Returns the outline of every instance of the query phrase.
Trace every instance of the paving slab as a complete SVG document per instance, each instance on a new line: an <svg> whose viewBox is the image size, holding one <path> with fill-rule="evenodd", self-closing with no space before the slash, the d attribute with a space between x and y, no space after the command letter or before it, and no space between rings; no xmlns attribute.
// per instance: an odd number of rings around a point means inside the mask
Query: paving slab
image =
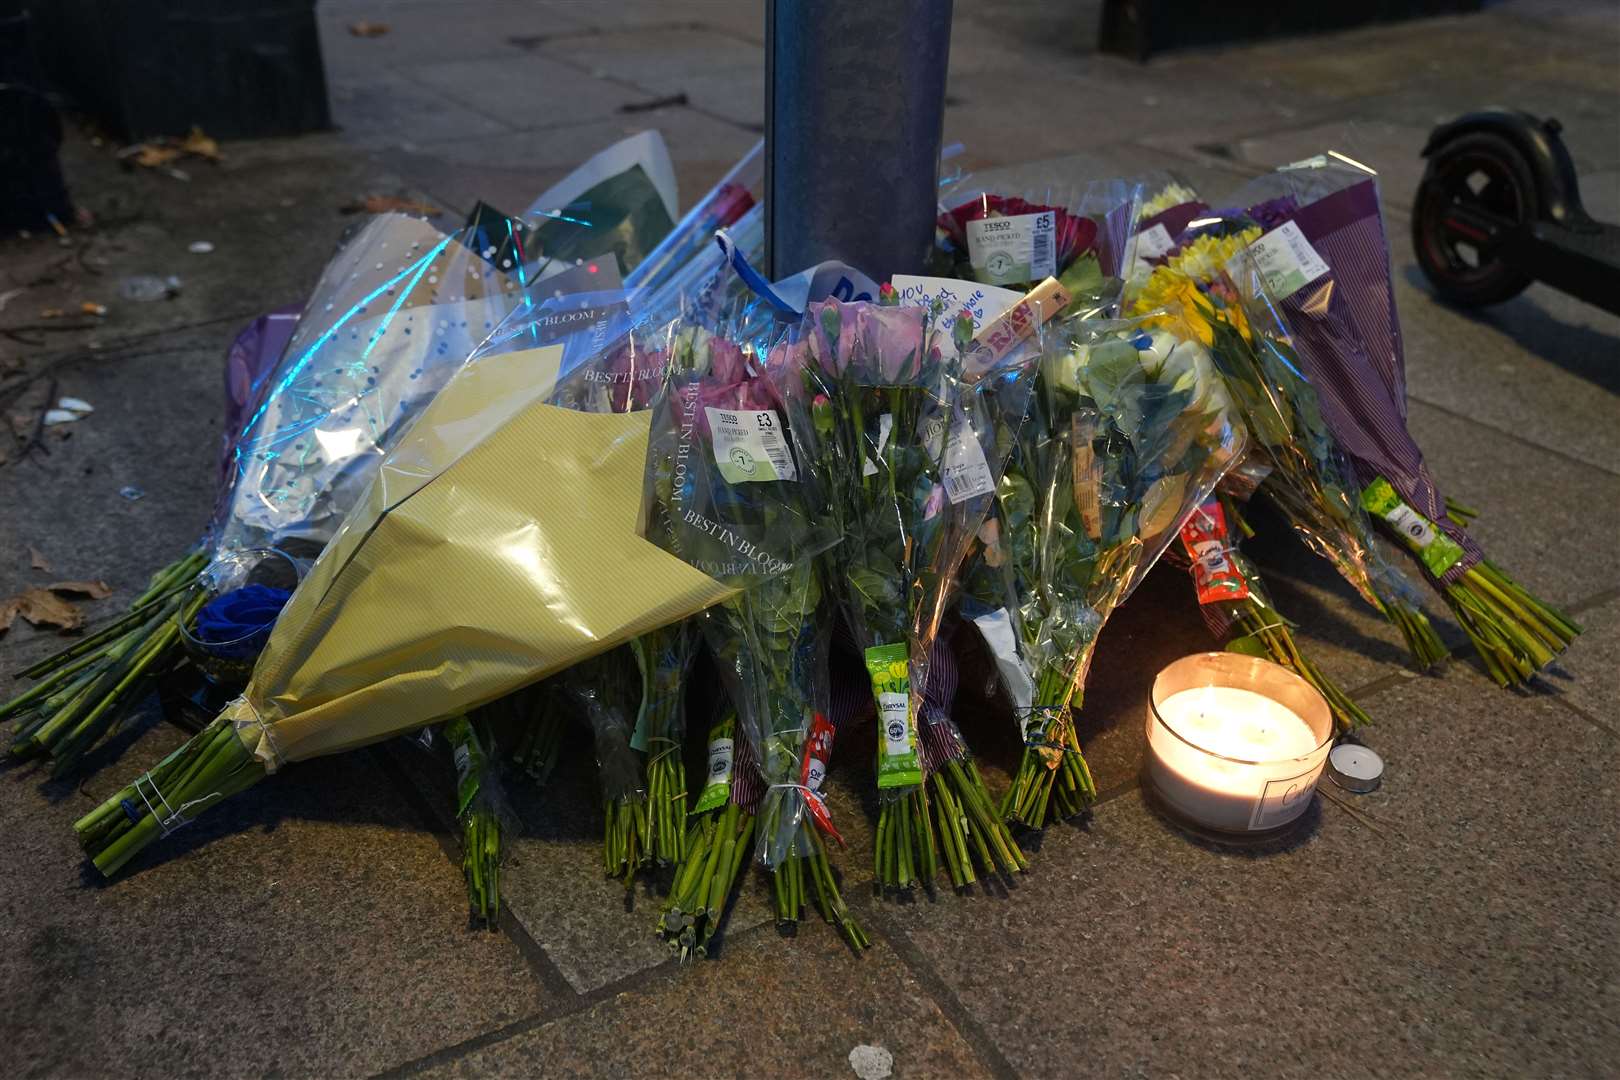
<svg viewBox="0 0 1620 1080"><path fill-rule="evenodd" d="M508 54L493 58L425 63L412 68L412 79L451 100L497 120L512 130L539 131L616 117L627 107L645 99L647 95L618 80L597 78L533 50L508 50Z"/></svg>
<svg viewBox="0 0 1620 1080"><path fill-rule="evenodd" d="M513 129L501 119L455 101L411 75L371 68L351 74L334 72L328 83L332 120L350 146L359 149L383 148L438 139L459 138L508 132Z"/></svg>
<svg viewBox="0 0 1620 1080"><path fill-rule="evenodd" d="M441 4L403 3L376 4L341 0L336 4L324 2L317 6L323 57L329 71L398 69L454 60L496 59L517 49L511 40L588 33L589 22L555 7L543 8L522 0L457 0L454 11L454 33L446 33L446 10ZM374 36L357 36L348 28L362 22L384 25L387 32Z"/></svg>
<svg viewBox="0 0 1620 1080"><path fill-rule="evenodd" d="M1611 472L1620 472L1620 427L1613 422L1620 381L1620 319L1538 287L1508 303L1471 314L1449 308L1424 295L1428 285L1409 262L1404 245L1396 248L1395 284L1407 359L1409 397L1486 424L1524 443L1541 446Z"/></svg>
<svg viewBox="0 0 1620 1080"><path fill-rule="evenodd" d="M358 1075L394 1065L556 1006L509 939L468 931L460 875L366 752L303 764L259 785L148 850L118 880L104 885L78 853L70 823L185 738L180 732L160 724L145 730L116 765L96 771L80 791L72 781L42 785L30 769L8 769L0 778L0 824L8 839L8 870L0 884L0 1023L14 1071L23 1075Z"/></svg>
<svg viewBox="0 0 1620 1080"><path fill-rule="evenodd" d="M1291 849L1234 854L1187 841L1130 795L1099 808L1088 831L1055 832L1016 895L886 913L959 1005L985 1030L1018 1072L1225 1076L1595 1074L1617 1035L1613 1010L1615 857L1612 851L1616 741L1550 699L1509 700L1482 679L1463 671L1455 678L1407 683L1372 703L1396 717L1376 730L1391 770L1376 801L1355 804L1382 824L1376 833L1332 803L1320 806L1313 831ZM1524 772L1552 777L1571 804L1588 808L1594 828L1572 833L1557 814L1533 813L1502 792L1519 789Z"/></svg>
<svg viewBox="0 0 1620 1080"><path fill-rule="evenodd" d="M1620 599L1611 599L1596 606L1579 611L1576 616L1584 631L1559 662L1562 671L1548 680L1569 702L1593 720L1620 734Z"/></svg>
<svg viewBox="0 0 1620 1080"><path fill-rule="evenodd" d="M991 1076L991 1069L941 1011L927 988L882 941L861 956L852 956L831 928L810 924L792 940L781 940L767 927L736 941L724 963L696 964L669 971L592 1006L452 1060L428 1062L421 1074L434 1077L515 1076L766 1076L847 1077L853 1074L849 1055L859 1047L878 1048L889 1057L894 1078L944 1076Z"/></svg>

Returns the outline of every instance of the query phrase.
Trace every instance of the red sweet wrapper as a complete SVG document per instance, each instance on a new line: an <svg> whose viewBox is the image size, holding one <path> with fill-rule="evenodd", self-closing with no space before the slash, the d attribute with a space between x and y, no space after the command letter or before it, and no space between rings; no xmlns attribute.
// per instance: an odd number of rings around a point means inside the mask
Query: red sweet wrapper
<svg viewBox="0 0 1620 1080"><path fill-rule="evenodd" d="M1209 604L1247 599L1249 592L1247 582L1230 557L1232 546L1224 510L1218 499L1209 499L1196 510L1181 531L1181 539L1192 561L1192 567L1199 604Z"/></svg>
<svg viewBox="0 0 1620 1080"><path fill-rule="evenodd" d="M806 806L816 826L842 848L846 843L835 828L820 792L820 788L825 776L827 764L830 759L835 731L834 726L825 714L816 711L813 716L811 727L804 744L800 783L806 788Z"/></svg>

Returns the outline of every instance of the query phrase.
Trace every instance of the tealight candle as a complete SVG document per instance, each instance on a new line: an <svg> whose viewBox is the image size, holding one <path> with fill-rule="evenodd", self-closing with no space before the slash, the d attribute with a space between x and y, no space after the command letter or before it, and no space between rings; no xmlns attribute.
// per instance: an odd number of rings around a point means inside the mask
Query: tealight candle
<svg viewBox="0 0 1620 1080"><path fill-rule="evenodd" d="M1186 657L1166 667L1155 679L1148 712L1148 778L1156 794L1173 811L1197 825L1226 834L1266 834L1292 823L1307 808L1329 751L1333 732L1332 718L1322 695L1297 675L1268 660L1234 653L1204 653Z"/></svg>

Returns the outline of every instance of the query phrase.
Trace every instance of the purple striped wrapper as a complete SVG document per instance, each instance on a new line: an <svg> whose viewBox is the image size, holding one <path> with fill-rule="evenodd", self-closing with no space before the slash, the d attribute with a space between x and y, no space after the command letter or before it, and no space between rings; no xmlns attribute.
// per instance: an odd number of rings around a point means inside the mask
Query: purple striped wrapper
<svg viewBox="0 0 1620 1080"><path fill-rule="evenodd" d="M1461 547L1465 555L1440 578L1443 583L1452 583L1483 558L1483 551L1469 534L1446 517L1444 499L1408 429L1404 387L1404 363L1390 277L1388 251L1381 220L1375 183L1369 179L1294 210L1290 217L1331 270L1281 302L1304 373L1315 387L1324 420L1355 466L1358 482L1364 486L1380 475L1408 502Z"/></svg>

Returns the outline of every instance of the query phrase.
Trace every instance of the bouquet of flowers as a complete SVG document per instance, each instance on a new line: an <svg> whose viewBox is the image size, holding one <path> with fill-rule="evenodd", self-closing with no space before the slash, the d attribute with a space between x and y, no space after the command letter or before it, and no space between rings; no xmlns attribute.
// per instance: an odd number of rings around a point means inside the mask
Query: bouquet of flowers
<svg viewBox="0 0 1620 1080"><path fill-rule="evenodd" d="M27 671L42 682L0 710L25 714L11 748L16 757L49 757L54 774L68 771L141 700L150 681L186 655L226 689L239 689L301 567L276 548L313 558L360 496L387 449L490 331L519 303L519 286L444 233L417 219L391 213L373 218L329 263L273 369L244 373L246 385L233 388L240 407L214 517L197 550L159 571L125 617Z"/></svg>
<svg viewBox="0 0 1620 1080"><path fill-rule="evenodd" d="M1450 516L1449 507L1407 426L1404 356L1375 174L1341 155L1325 155L1261 178L1239 195L1264 232L1250 243L1257 273L1292 331L1291 343L1305 373L1315 386L1323 418L1349 457L1363 508L1400 540L1444 598L1490 674L1502 686L1522 685L1548 664L1581 632L1572 620L1525 589L1486 556L1478 541Z"/></svg>
<svg viewBox="0 0 1620 1080"><path fill-rule="evenodd" d="M757 824L759 857L772 875L780 921L796 922L804 896L803 867L808 860L823 912L857 947L865 941L838 894L817 829L832 831L821 797L805 781L805 749L818 715L825 715L826 618L817 556L838 539L826 523L827 496L812 430L802 415L794 416L770 380L746 372L740 364L711 361L707 371L674 368L656 411L647 491L657 536L696 565L734 565L743 573L756 560L777 569L766 580L709 610L702 617L704 633L736 709L737 722L767 786L749 822L731 805L714 825L704 869L678 869L675 896L665 920L665 936L695 914L694 899L703 899L706 933L711 933L732 878L736 852L726 850ZM764 537L764 544L736 546L744 522ZM716 746L715 762L724 762L726 751Z"/></svg>
<svg viewBox="0 0 1620 1080"><path fill-rule="evenodd" d="M364 745L482 704L780 574L786 566L758 555L769 549L760 519L736 520L708 543L755 554L721 561L695 542L677 555L644 539L638 528L646 460L648 412L589 414L550 404L567 348L556 344L486 355L457 373L386 456L371 485L295 592L259 658L247 689L207 729L76 824L81 843L102 873L112 874L151 842L289 762ZM648 328L626 346L639 358L668 351L667 333Z"/></svg>
<svg viewBox="0 0 1620 1080"><path fill-rule="evenodd" d="M844 543L830 557L826 578L840 583L839 604L869 672L880 730L877 774L881 805L876 851L878 879L883 887L908 888L934 879L938 855L918 743L916 689L927 685L927 662L961 557L990 500L1002 462L997 439L1009 417L1021 417L1021 409L1004 407L1028 381L1011 361L996 378L970 383L961 365L944 364L925 309L828 301L810 306L799 339L772 364L772 375L806 401L821 450L818 460L834 493L829 510ZM1005 382L1007 398L999 411L986 387Z"/></svg>
<svg viewBox="0 0 1620 1080"><path fill-rule="evenodd" d="M992 190L969 176L942 193L938 223L955 276L1024 290L1049 277L1056 278L1070 298L1069 314L1093 314L1112 309L1118 302L1123 278L1131 263L1132 231L1141 195L1140 185L1121 181L1098 181L1075 187L1047 185L1013 194L1005 187Z"/></svg>
<svg viewBox="0 0 1620 1080"><path fill-rule="evenodd" d="M1195 336L1209 351L1268 471L1263 488L1308 546L1329 561L1369 603L1399 629L1416 664L1425 671L1448 654L1423 612L1416 588L1375 547L1371 525L1360 503L1349 465L1322 414L1315 388L1303 373L1284 325L1275 310L1262 304L1246 306L1227 266L1244 276L1253 270L1245 246L1254 233L1242 226L1185 238L1165 265L1155 270L1131 302L1133 312L1151 314L1148 320L1175 333Z"/></svg>
<svg viewBox="0 0 1620 1080"><path fill-rule="evenodd" d="M1037 829L1054 817L1079 814L1096 794L1070 714L1081 695L1097 634L1109 614L1131 591L1242 451L1243 435L1207 353L1192 339L1148 334L1140 321L1070 321L1047 333L1037 393L997 494L1002 534L995 538L1011 596L1008 605L1017 647L1033 677L1032 700L1020 717L1027 749L1002 807L1007 818Z"/></svg>

